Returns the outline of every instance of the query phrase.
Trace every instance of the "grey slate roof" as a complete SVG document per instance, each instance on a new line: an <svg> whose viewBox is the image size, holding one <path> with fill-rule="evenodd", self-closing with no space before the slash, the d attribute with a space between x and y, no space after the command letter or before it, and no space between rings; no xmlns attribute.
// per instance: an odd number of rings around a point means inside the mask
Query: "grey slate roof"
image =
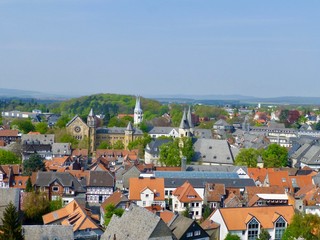
<svg viewBox="0 0 320 240"><path fill-rule="evenodd" d="M212 133L211 129L204 129L196 128L195 130L194 128L194 133L193 133L195 137L199 138L212 139Z"/></svg>
<svg viewBox="0 0 320 240"><path fill-rule="evenodd" d="M159 149L161 145L166 144L164 143L172 142L172 140L170 139L156 139L147 144L145 151L151 154L158 154L160 152Z"/></svg>
<svg viewBox="0 0 320 240"><path fill-rule="evenodd" d="M17 209L17 210L21 209L19 208L20 198L20 190L15 188L0 188L0 225L4 224L3 223L2 220L5 209L10 202L12 202Z"/></svg>
<svg viewBox="0 0 320 240"><path fill-rule="evenodd" d="M24 232L24 236L26 240L73 240L74 238L73 227L71 226L55 225L25 225L23 226Z"/></svg>
<svg viewBox="0 0 320 240"><path fill-rule="evenodd" d="M108 240L112 239L123 240L145 240L150 239L159 240L161 239L166 240L173 239L172 234L169 228L163 221L160 217L145 209L132 204L129 209L129 210L124 212L124 214L120 217L113 215L110 222L100 240Z"/></svg>
<svg viewBox="0 0 320 240"><path fill-rule="evenodd" d="M52 154L55 155L66 155L70 156L71 154L71 144L69 143L53 143L52 146Z"/></svg>
<svg viewBox="0 0 320 240"><path fill-rule="evenodd" d="M302 156L301 161L302 162L309 165L310 164L320 164L320 146L316 145L312 145L309 150Z"/></svg>
<svg viewBox="0 0 320 240"><path fill-rule="evenodd" d="M76 192L85 192L84 188L76 178L69 173L67 172L42 172L38 171L37 174L35 185L39 187L47 187L53 182L57 180L58 181L65 187L70 187L74 188Z"/></svg>
<svg viewBox="0 0 320 240"><path fill-rule="evenodd" d="M233 165L234 161L234 157L229 144L226 140L208 139L197 139L195 143L194 144L194 150L195 152L194 156L194 160L201 160L204 162L209 163L222 164L229 165Z"/></svg>
<svg viewBox="0 0 320 240"><path fill-rule="evenodd" d="M23 134L21 138L21 143L24 144L44 144L42 145L50 144L50 145L54 143L54 139L55 135L53 134Z"/></svg>
<svg viewBox="0 0 320 240"><path fill-rule="evenodd" d="M125 134L125 131L128 129L125 127L110 127L112 128L100 127L102 128L97 128L96 133L99 134ZM141 135L143 135L143 132L138 128L133 128L133 130L134 134Z"/></svg>
<svg viewBox="0 0 320 240"><path fill-rule="evenodd" d="M89 179L88 184L87 186L94 187L114 187L114 178L109 172L103 171L90 171Z"/></svg>
<svg viewBox="0 0 320 240"><path fill-rule="evenodd" d="M247 174L247 167L245 166L229 166L211 165L187 165L186 171L202 171L219 172L234 172L234 173L240 168L244 170Z"/></svg>
<svg viewBox="0 0 320 240"><path fill-rule="evenodd" d="M214 172L206 171L208 172L202 171L155 171L154 174L156 178L178 178L187 179L191 178L206 179L225 179L229 178L231 179L235 179L239 178L238 174L234 172Z"/></svg>
<svg viewBox="0 0 320 240"><path fill-rule="evenodd" d="M187 114L185 108L183 114L183 115L181 120L179 128L182 129L189 129L190 127L187 117Z"/></svg>
<svg viewBox="0 0 320 240"><path fill-rule="evenodd" d="M244 188L248 186L256 186L254 180L252 179L243 178L233 179L221 179L219 178L215 179L211 178L203 179L189 178L191 179L179 178L165 178L164 180L165 188L176 188L180 186L185 183L188 179L188 182L195 188L205 188L205 184L208 183L216 183L225 184L226 189L227 188Z"/></svg>
<svg viewBox="0 0 320 240"><path fill-rule="evenodd" d="M178 128L168 127L153 127L148 133L149 135L154 134L169 134L174 128L178 133Z"/></svg>

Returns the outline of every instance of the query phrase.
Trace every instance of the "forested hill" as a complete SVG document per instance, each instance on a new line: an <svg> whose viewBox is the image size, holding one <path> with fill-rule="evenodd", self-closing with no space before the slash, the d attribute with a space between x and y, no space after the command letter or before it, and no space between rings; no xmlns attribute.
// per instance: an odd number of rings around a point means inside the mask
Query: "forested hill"
<svg viewBox="0 0 320 240"><path fill-rule="evenodd" d="M109 94L97 94L95 95L85 96L78 98L74 98L66 101L58 102L50 104L49 108L50 112L58 113L64 115L75 115L77 114L82 117L86 117L89 113L91 108L93 109L95 114L102 114L109 118L118 115L119 113L124 114L133 114L134 109L136 100L136 97L131 95ZM167 111L168 111L167 107L162 105L159 101L143 98L141 98L141 105L144 112L145 119L149 119L153 117L159 116Z"/></svg>

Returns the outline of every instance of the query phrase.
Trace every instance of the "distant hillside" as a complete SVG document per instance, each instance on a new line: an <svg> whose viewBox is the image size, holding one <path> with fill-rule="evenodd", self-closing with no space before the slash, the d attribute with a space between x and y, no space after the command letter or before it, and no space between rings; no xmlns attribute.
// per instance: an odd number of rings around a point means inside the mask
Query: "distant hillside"
<svg viewBox="0 0 320 240"><path fill-rule="evenodd" d="M69 95L69 96L61 94L43 93L45 92L30 91L24 90L12 89L0 88L0 98L22 98L26 99L27 98L40 99L49 100L47 99L54 100L62 100L71 98L72 96Z"/></svg>
<svg viewBox="0 0 320 240"><path fill-rule="evenodd" d="M101 114L106 115L107 118L118 115L120 113L129 114L133 114L134 109L136 100L136 97L131 95L109 94L97 94L95 95L85 96L51 104L49 106L50 111L53 112L65 114L74 115L78 114L82 117L86 117L90 111L91 107L93 109L95 114ZM161 103L155 100L145 99L147 98L141 98L141 102L142 108L144 112L145 117L153 117L158 116L163 113L167 110Z"/></svg>

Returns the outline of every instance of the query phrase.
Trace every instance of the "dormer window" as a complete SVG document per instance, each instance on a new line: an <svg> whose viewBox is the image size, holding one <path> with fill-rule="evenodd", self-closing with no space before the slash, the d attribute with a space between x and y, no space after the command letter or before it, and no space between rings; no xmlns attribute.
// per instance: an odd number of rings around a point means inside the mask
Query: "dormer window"
<svg viewBox="0 0 320 240"><path fill-rule="evenodd" d="M258 236L259 232L259 225L258 221L254 218L249 222L248 227L248 240L256 240Z"/></svg>
<svg viewBox="0 0 320 240"><path fill-rule="evenodd" d="M275 222L275 240L281 240L282 238L282 236L286 228L286 224L285 220L281 217Z"/></svg>

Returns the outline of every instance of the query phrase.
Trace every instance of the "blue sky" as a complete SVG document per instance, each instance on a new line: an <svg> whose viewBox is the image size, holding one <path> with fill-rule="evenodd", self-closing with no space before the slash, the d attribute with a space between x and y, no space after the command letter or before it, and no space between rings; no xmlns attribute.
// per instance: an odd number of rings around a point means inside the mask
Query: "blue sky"
<svg viewBox="0 0 320 240"><path fill-rule="evenodd" d="M263 97L286 96L319 96L320 82L320 1L270 0L222 0L100 0L0 0L0 87L56 93L77 93L81 94L102 93L115 93L149 95L182 94L202 95L207 94L237 94Z"/></svg>

